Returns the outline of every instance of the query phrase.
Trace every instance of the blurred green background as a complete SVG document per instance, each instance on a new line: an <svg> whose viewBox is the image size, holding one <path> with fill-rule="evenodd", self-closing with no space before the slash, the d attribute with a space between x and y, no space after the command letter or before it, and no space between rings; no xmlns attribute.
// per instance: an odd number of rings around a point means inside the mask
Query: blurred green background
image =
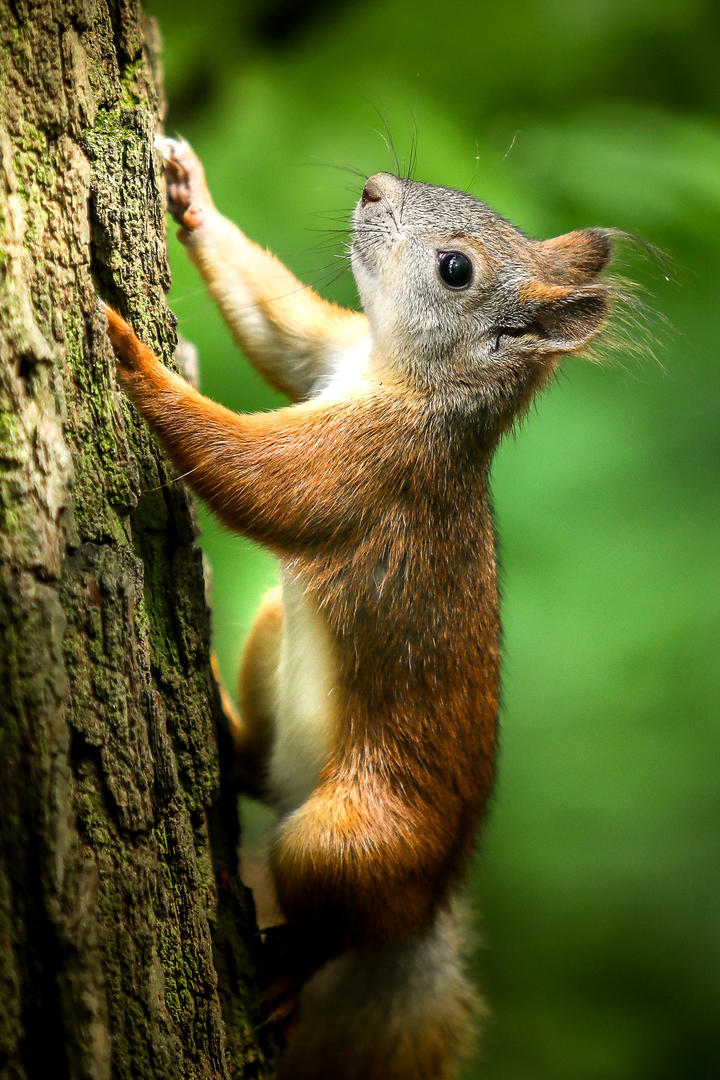
<svg viewBox="0 0 720 1080"><path fill-rule="evenodd" d="M265 4L152 0L166 40L167 130L184 134L200 152L219 208L326 294L353 306L357 301L349 272L323 287L343 266L335 213L347 215L363 184L334 164L371 172L394 167L382 136L386 123L405 162L417 132L417 178L472 190L531 234L543 237L594 224L618 226L663 247L674 261L669 284L654 264L635 260L629 265L670 325L656 324L654 347L661 364L623 359L598 368L575 360L495 461L494 486L504 567L505 672L501 762L494 803L472 876L480 948L472 963L491 1008L481 1048L463 1080L712 1080L720 1076L720 714L718 607L718 287L720 272L719 6L710 0L552 0L506 4L289 0ZM279 402L239 355L178 243L172 240L173 303L183 334L199 346L204 391L236 409L263 409ZM258 600L275 575L266 555L221 530L204 514L204 543L213 565L216 648L229 685Z"/></svg>

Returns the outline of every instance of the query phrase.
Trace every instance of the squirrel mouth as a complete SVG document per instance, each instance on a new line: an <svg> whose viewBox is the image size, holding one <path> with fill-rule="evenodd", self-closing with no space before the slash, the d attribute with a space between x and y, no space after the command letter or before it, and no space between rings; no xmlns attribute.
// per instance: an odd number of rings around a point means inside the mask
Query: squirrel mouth
<svg viewBox="0 0 720 1080"><path fill-rule="evenodd" d="M373 269L370 263L367 252L363 250L360 240L356 235L353 240L351 252L351 262L359 261L363 266L363 267L370 271Z"/></svg>

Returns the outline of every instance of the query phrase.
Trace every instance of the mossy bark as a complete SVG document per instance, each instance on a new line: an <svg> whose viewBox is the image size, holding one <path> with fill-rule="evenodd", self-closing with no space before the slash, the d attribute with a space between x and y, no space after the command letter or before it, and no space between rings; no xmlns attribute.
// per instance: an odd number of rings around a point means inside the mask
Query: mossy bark
<svg viewBox="0 0 720 1080"><path fill-rule="evenodd" d="M258 1037L254 975L255 930L252 909L236 877L235 798L221 786L223 754L218 754L219 703L209 664L209 623L193 510L184 487L174 480L153 439L116 387L111 351L95 307L97 293L121 309L158 353L170 361L176 341L174 319L164 300L168 282L160 172L152 141L161 111L157 33L133 0L0 0L0 999L0 1077L155 1078L269 1077L268 1052Z"/></svg>

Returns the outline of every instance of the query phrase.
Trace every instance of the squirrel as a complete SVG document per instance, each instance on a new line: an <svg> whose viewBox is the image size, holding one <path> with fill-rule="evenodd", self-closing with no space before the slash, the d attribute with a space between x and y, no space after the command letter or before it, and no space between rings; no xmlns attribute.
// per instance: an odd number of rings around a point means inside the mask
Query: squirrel
<svg viewBox="0 0 720 1080"><path fill-rule="evenodd" d="M497 445L568 356L582 351L605 327L617 289L600 276L612 257L613 230L591 228L536 242L473 195L382 172L368 178L353 214L351 263L365 314L342 309L305 288L274 256L258 247L214 207L200 161L185 141L161 138L170 210L181 225L180 235L242 350L268 382L291 398L291 405L260 414L236 414L206 398L160 362L116 312L103 304L120 383L161 441L180 474L226 525L264 545L280 560L282 586L263 602L246 645L239 675L239 716L231 716L239 772L247 788L278 810L270 863L278 902L288 929L285 963L299 988L299 1019L279 1065L280 1080L447 1080L466 1046L476 1004L463 965L462 881L493 784L500 675L497 563L488 473Z"/></svg>

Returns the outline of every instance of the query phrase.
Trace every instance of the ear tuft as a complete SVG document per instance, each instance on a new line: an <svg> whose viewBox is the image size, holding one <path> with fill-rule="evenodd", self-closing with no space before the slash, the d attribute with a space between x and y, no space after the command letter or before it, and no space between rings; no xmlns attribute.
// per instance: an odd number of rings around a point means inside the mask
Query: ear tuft
<svg viewBox="0 0 720 1080"><path fill-rule="evenodd" d="M610 261L612 254L612 233L608 230L596 228L575 231L541 242L537 242L535 246L539 259L539 273L543 279L552 282L568 284L582 284L594 281Z"/></svg>
<svg viewBox="0 0 720 1080"><path fill-rule="evenodd" d="M534 347L540 351L556 353L578 352L587 346L604 328L610 312L611 289L604 285L574 287L570 286L548 285L535 281L526 284L519 295L527 324L537 327L540 343Z"/></svg>

